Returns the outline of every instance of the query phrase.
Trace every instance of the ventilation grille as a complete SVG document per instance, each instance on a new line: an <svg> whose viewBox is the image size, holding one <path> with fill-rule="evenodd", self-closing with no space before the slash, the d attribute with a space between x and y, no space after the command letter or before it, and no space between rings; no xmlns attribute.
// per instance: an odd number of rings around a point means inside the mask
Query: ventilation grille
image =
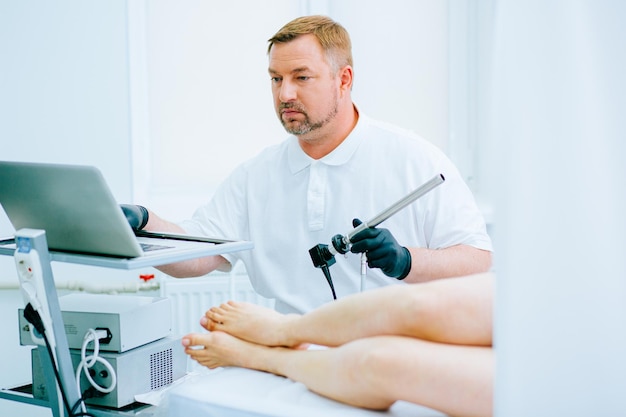
<svg viewBox="0 0 626 417"><path fill-rule="evenodd" d="M172 348L152 354L150 357L151 391L173 383L173 357Z"/></svg>

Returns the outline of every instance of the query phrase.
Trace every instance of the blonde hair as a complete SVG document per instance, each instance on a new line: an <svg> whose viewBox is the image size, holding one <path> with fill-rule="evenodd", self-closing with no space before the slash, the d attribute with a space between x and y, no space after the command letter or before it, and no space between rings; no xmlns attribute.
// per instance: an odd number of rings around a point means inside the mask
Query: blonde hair
<svg viewBox="0 0 626 417"><path fill-rule="evenodd" d="M273 46L278 43L287 43L303 35L311 34L315 36L325 53L329 65L337 72L341 67L348 65L352 67L353 63L351 48L351 42L349 34L343 26L326 16L316 15L296 18L285 25L271 38L268 40L269 44L267 52L269 54Z"/></svg>

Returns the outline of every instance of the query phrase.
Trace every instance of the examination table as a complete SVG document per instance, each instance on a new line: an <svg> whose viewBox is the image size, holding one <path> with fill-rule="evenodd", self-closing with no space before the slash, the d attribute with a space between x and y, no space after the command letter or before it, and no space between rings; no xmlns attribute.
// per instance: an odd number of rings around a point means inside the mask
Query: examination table
<svg viewBox="0 0 626 417"><path fill-rule="evenodd" d="M168 402L169 416L176 417L344 417L445 417L445 415L431 409L404 402L397 402L388 412L376 412L346 405L326 398L309 391L303 384L268 373L240 368L231 367L218 369L205 373L196 375L173 388L169 393Z"/></svg>

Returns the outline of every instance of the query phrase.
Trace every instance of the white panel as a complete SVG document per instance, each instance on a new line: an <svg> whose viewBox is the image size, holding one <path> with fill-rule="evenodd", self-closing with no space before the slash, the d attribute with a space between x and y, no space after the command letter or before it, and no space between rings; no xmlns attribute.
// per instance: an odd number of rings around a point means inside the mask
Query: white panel
<svg viewBox="0 0 626 417"><path fill-rule="evenodd" d="M626 230L626 173L623 111L626 107L626 60L624 47L626 4L622 2L533 2L501 1L498 5L495 58L495 76L493 116L499 161L493 165L498 181L496 245L497 271L496 341L497 363L496 415L511 417L521 416L626 416L626 403L623 399L626 388L626 245L624 237Z"/></svg>

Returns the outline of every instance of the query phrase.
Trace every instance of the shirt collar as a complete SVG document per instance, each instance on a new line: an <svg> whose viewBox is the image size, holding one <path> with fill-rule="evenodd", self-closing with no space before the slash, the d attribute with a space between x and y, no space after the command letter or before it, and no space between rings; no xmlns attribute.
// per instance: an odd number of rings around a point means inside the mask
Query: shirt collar
<svg viewBox="0 0 626 417"><path fill-rule="evenodd" d="M336 166L342 165L349 161L363 139L364 135L361 133L364 127L367 123L367 117L359 112L359 118L355 127L339 146L330 153L318 161L327 165ZM290 136L288 146L288 162L291 173L294 174L310 166L314 159L307 155L300 147L298 140L295 136Z"/></svg>

